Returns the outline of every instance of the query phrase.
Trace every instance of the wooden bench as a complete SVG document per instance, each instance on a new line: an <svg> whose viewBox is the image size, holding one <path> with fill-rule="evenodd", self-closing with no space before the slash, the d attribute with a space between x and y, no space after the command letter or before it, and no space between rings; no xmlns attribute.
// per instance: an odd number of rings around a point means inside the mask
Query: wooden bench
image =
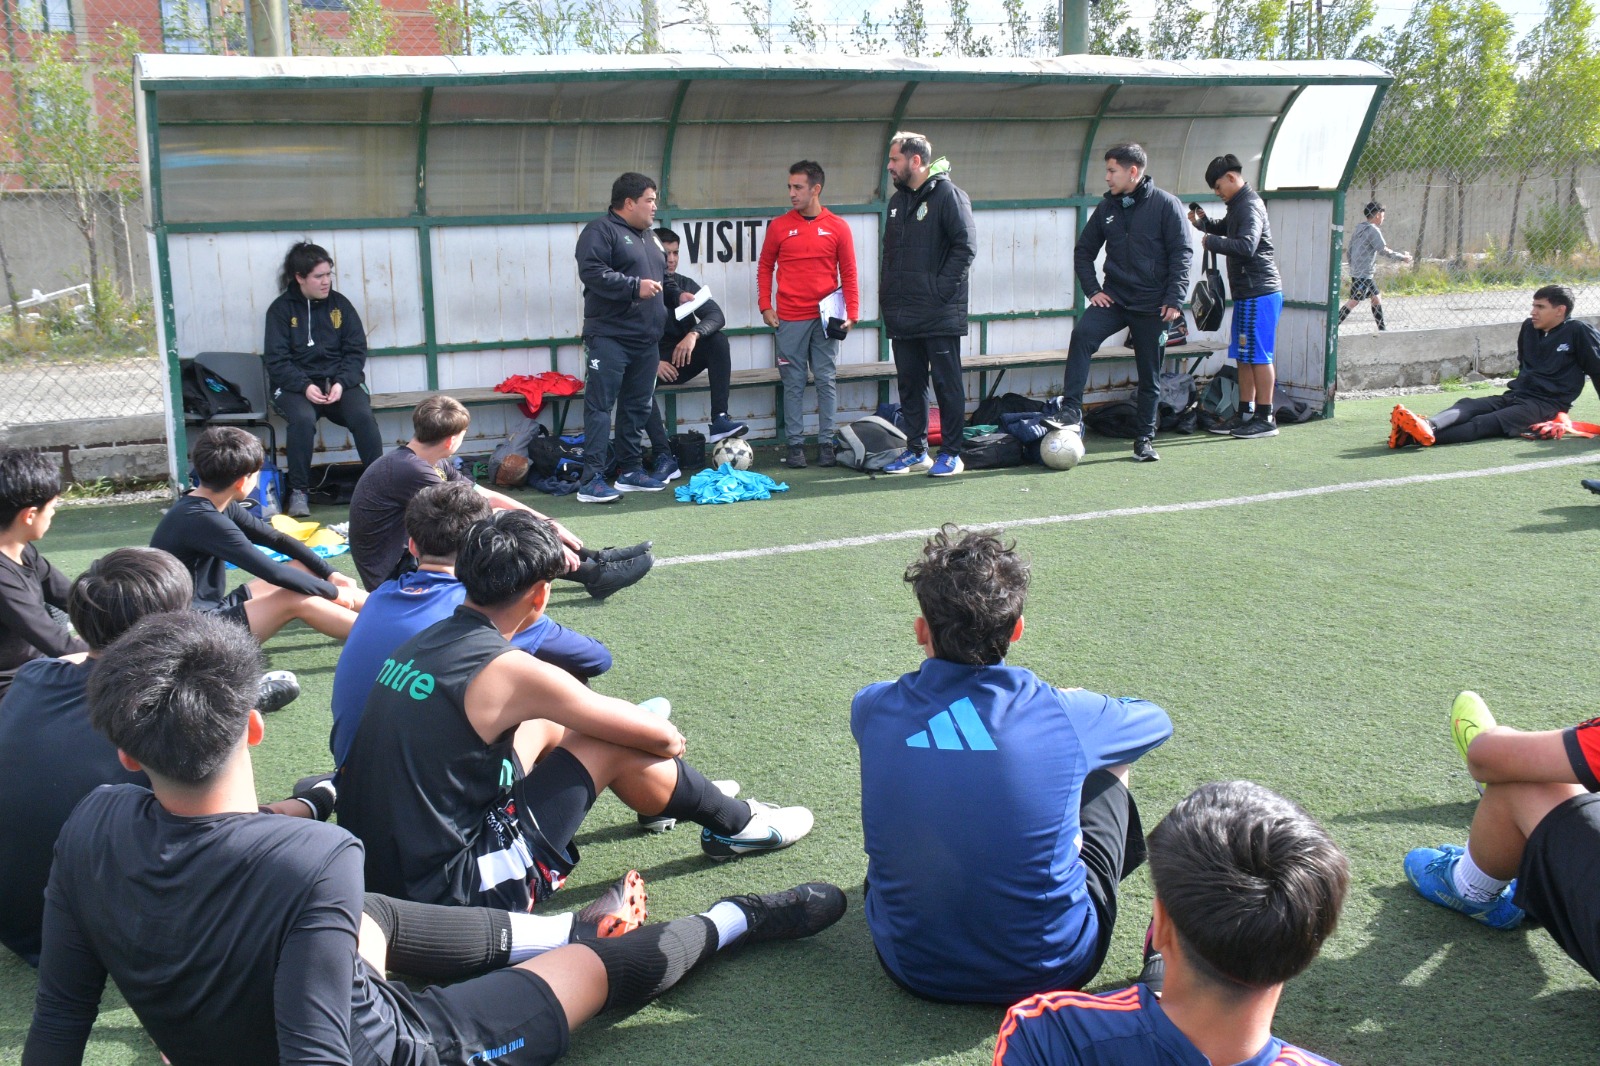
<svg viewBox="0 0 1600 1066"><path fill-rule="evenodd" d="M1067 349L1048 349L1015 353L968 355L962 358L962 371L979 374L979 399L997 394L1007 371L1065 365ZM778 426L783 425L782 388L777 367L732 371L730 389L770 387L775 390L775 415ZM837 367L837 381L851 383L895 380L896 373L893 361L844 364ZM497 392L491 387L441 389L465 405L474 406L521 401L521 395ZM676 427L676 394L710 391L704 375L688 383L657 383L656 392L666 397L664 420L669 427ZM1192 342L1167 352L1167 359L1187 361L1186 371L1191 372L1207 357L1227 347L1226 342ZM408 410L434 392L414 391L372 395L371 402L374 411ZM552 413L553 430L560 435L564 430L571 405L582 398L582 391L568 396L546 395L545 401ZM1093 355L1096 362L1124 362L1133 360L1132 349L1122 346L1104 346Z"/></svg>

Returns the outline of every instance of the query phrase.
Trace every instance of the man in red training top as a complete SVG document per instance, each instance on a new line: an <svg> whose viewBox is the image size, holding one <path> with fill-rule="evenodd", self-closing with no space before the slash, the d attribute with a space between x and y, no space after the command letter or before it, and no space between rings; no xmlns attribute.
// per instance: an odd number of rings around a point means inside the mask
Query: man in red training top
<svg viewBox="0 0 1600 1066"><path fill-rule="evenodd" d="M821 466L834 466L833 432L836 409L836 362L842 338L860 314L853 235L846 222L821 205L824 171L818 163L804 159L789 167L788 194L793 209L769 223L758 265L758 305L765 323L776 330L777 361L784 390L785 436L788 446L785 464L796 469L805 466L803 405L808 367L817 387L819 460ZM832 332L822 316L819 301L841 289L845 306L845 318ZM777 301L773 303L773 269L777 269Z"/></svg>

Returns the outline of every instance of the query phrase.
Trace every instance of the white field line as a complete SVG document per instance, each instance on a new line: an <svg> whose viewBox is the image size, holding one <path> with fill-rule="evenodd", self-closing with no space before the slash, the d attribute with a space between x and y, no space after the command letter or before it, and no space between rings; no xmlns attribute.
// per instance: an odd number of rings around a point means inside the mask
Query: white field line
<svg viewBox="0 0 1600 1066"><path fill-rule="evenodd" d="M1020 528L1173 513L1192 512L1376 489L1515 474L1600 462L1600 455L1591 454L1471 470L1424 474L1343 483L1217 499L1122 508L1009 520L1002 522L965 522L961 525L972 528L1000 527L1008 531ZM720 562L864 546L906 540L922 540L934 534L935 529L912 529L859 536L718 552L676 556L656 560L656 567Z"/></svg>

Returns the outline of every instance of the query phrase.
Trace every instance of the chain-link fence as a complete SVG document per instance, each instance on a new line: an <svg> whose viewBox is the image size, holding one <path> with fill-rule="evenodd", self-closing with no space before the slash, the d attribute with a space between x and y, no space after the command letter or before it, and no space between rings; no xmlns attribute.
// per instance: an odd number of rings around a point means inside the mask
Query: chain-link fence
<svg viewBox="0 0 1600 1066"><path fill-rule="evenodd" d="M1134 18L1127 0L1101 0L1091 5L1090 48L1094 53L1164 59L1368 58L1397 74L1348 197L1346 241L1352 241L1368 200L1383 203L1382 241L1413 262L1378 255L1373 272L1389 329L1424 329L1518 321L1535 286L1557 280L1577 289L1582 312L1600 292L1596 208L1589 191L1600 184L1600 58L1590 0L1550 0L1544 19L1522 33L1492 0L1420 0L1405 21L1382 27L1374 0L1156 0L1153 16ZM5 92L0 93L0 298L0 425L160 412L163 369L156 353L134 142L129 57L141 51L248 53L253 39L247 0L0 0L6 8ZM1056 53L1060 26L1053 0L883 0L865 5L813 0L289 0L289 47L297 54L506 54L674 52L741 52L937 56L1042 56ZM1342 330L1363 333L1377 327L1364 289Z"/></svg>

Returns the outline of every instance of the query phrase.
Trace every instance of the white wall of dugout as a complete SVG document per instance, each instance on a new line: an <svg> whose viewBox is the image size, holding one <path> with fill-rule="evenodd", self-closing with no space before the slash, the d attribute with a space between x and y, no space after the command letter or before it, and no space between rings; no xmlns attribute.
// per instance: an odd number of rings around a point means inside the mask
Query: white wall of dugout
<svg viewBox="0 0 1600 1066"><path fill-rule="evenodd" d="M551 349L527 339L573 337L581 332L581 296L572 252L581 221L415 226L404 218L377 225L206 231L219 210L214 197L182 232L167 232L172 330L165 349L183 359L210 350L261 351L265 309L278 292L276 275L289 244L305 238L326 246L336 261L335 286L358 307L374 350L425 345L423 286L429 282L436 345L473 345L476 350L436 354L438 388L488 387L510 375L551 369ZM968 333L965 352L1008 353L1067 347L1074 303L1073 248L1083 217L1080 207L1018 205L1023 200L1074 196L1090 119L1046 113L1026 119L1029 102L1092 109L1107 100L1106 84L1027 86L925 81L913 93L899 124L927 132L977 206L978 253L971 272L971 313L1008 316ZM867 121L903 91L900 82L825 82L809 97L758 81L722 79L691 82L680 107L666 206L659 218L683 237L681 270L712 289L732 328L757 328L755 263L765 223L783 211L787 161L811 139L841 156L828 158L828 201L871 204L889 125ZM1269 210L1287 301L1279 333L1279 378L1303 398L1319 404L1324 394L1333 202L1329 195L1359 137L1360 119L1376 87L1371 84L1272 88L1274 107L1287 103L1269 169ZM1119 87L1093 139L1084 188L1092 194L1103 188L1098 160L1105 146L1132 135L1148 143L1155 181L1219 215L1223 206L1201 190L1206 159L1230 149L1241 156L1254 183L1273 122L1221 113L1250 94L1165 84ZM458 167L452 175L465 210L573 210L554 172L532 177L526 138L516 152L521 192L507 193L493 176ZM855 237L863 320L879 319L880 213L867 206L843 211ZM776 147L750 158L751 126L714 123L775 92L809 121L773 129ZM659 111L659 96L636 82L595 82L593 101L571 81L560 88L565 107L600 113L625 101ZM375 393L426 389L427 356L381 353L368 360L368 380ZM777 435L772 388L735 390L732 409L760 438ZM1091 400L1131 396L1133 369L1129 362L1102 362L1090 377ZM735 370L774 366L769 334L730 338ZM504 404L475 410L473 438L485 447L503 436L516 408ZM642 114L639 126L594 129L600 140L667 151L650 128L656 117ZM1009 372L1003 388L1043 396L1059 391L1060 369ZM876 363L881 351L877 328L863 325L843 344L842 363ZM875 383L840 388L840 419L872 411L879 397ZM318 444L324 462L356 458L346 431L324 421ZM704 392L678 397L679 421L691 427L709 417ZM480 114L506 105L493 89L478 87L454 106ZM386 442L403 443L411 429L406 411L379 415ZM1342 64L1221 64L1230 68L1305 67L1374 76L1374 67ZM581 348L557 348L555 369L582 377ZM180 129L188 147L204 152L209 126L199 123ZM649 161L612 158L606 173L657 168ZM828 125L827 107L842 107L843 125ZM591 191L602 184L597 170L579 181ZM978 400L978 375L967 378L969 402ZM814 400L807 394L807 431L815 426ZM449 142L435 130L429 158ZM396 92L380 105L404 114ZM431 270L424 270L420 239L427 239ZM673 207L697 216L673 219ZM735 144L742 159L727 163Z"/></svg>

